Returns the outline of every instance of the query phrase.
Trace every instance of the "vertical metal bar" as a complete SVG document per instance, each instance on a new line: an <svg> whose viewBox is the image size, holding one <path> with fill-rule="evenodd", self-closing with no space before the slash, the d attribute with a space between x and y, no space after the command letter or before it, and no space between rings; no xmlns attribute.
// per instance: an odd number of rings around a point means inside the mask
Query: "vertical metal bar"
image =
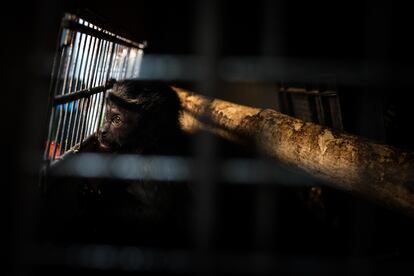
<svg viewBox="0 0 414 276"><path fill-rule="evenodd" d="M86 113L89 107L89 97L82 101L82 110L80 114L80 119L79 117L80 122L78 131L76 134L76 143L78 143L82 141L87 115ZM93 47L95 41L93 37L91 37L90 42L88 49L88 52L86 60L85 68L83 74L83 80L82 87L84 90L87 86L87 75L89 72L90 65L91 61L91 47Z"/></svg>
<svg viewBox="0 0 414 276"><path fill-rule="evenodd" d="M91 134L95 132L96 128L96 124L97 117L99 114L98 110L100 106L101 102L101 94L103 93L97 93L96 96L95 100L95 104L93 110L91 125L89 132L91 133Z"/></svg>
<svg viewBox="0 0 414 276"><path fill-rule="evenodd" d="M94 55L96 51L96 44L97 38L93 37L92 38L93 43L92 41L93 47L92 45L92 50L90 53L91 55L88 54L88 65L87 74L85 80L85 88L90 88L89 83L90 77L91 79L92 70L94 59ZM88 122L90 115L91 97L87 97L87 103L85 111L86 111L85 117L82 123L82 125L80 137L80 141L83 141L85 137L85 134L87 130L88 126ZM89 27L93 26L89 23Z"/></svg>
<svg viewBox="0 0 414 276"><path fill-rule="evenodd" d="M106 83L109 79L113 77L115 71L116 61L116 55L118 47L118 45L114 43L111 42L111 52L109 57L109 61L104 78L103 83ZM104 119L104 114L106 107L106 96L107 90L105 90L103 94L103 101L101 104L101 106L99 118L99 126L101 125Z"/></svg>
<svg viewBox="0 0 414 276"><path fill-rule="evenodd" d="M85 83L84 88L85 89L90 88L89 83L91 77L93 64L94 60L94 56L96 49L96 42L97 38L93 37L91 38L92 42L92 50L89 54L91 55L88 55L88 63L87 72L84 83Z"/></svg>
<svg viewBox="0 0 414 276"><path fill-rule="evenodd" d="M98 66L98 72L95 79L94 78L93 84L94 86L99 85L100 85L101 76L103 75L104 66L106 65L107 57L108 44L105 40L100 60ZM92 132L96 132L99 128L97 128L99 112L98 110L99 110L102 104L102 98L103 92L97 94L97 101L95 105L94 112L92 127L91 126Z"/></svg>
<svg viewBox="0 0 414 276"><path fill-rule="evenodd" d="M82 49L81 54L81 62L80 64L77 72L77 76L74 87L74 90L78 90L81 85L80 81L82 68L84 67L84 60L86 49L86 45L88 41L88 36L83 34L82 33L81 41L81 45ZM76 139L75 135L79 125L79 118L80 118L79 114L81 113L81 109L83 105L83 101L79 99L76 103L76 110L74 120L73 130L72 130L70 147L74 146L75 143L76 145Z"/></svg>
<svg viewBox="0 0 414 276"><path fill-rule="evenodd" d="M139 49L134 49L135 53L135 55L134 59L132 63L129 77L133 77L132 78L136 77L135 74L135 69L137 62L139 53Z"/></svg>
<svg viewBox="0 0 414 276"><path fill-rule="evenodd" d="M66 152L68 148L68 146L72 144L72 141L71 132L73 132L73 123L72 125L73 117L73 113L75 109L77 101L73 101L72 104L70 111L69 120L68 130L67 135L67 142L66 140L64 151ZM81 43L83 35L84 34L78 33L77 34L78 38L79 37L78 41L76 57L73 72L70 83L69 84L69 93L73 93L72 88L75 76L76 76L76 71L78 67L79 55L81 47Z"/></svg>
<svg viewBox="0 0 414 276"><path fill-rule="evenodd" d="M318 93L319 94L315 95L315 102L317 111L318 119L319 122L318 123L322 125L326 125L326 122L324 104L322 98L323 96L319 93L322 91L318 91Z"/></svg>
<svg viewBox="0 0 414 276"><path fill-rule="evenodd" d="M44 155L44 160L49 160L50 158L50 152L51 146L52 140L51 142L53 124L53 120L55 112L55 108L53 106L51 109L49 123L48 129L48 133L45 150Z"/></svg>
<svg viewBox="0 0 414 276"><path fill-rule="evenodd" d="M95 70L95 74L93 79L92 81L92 85L93 87L99 85L99 83L98 81L102 73L102 68L104 64L106 56L106 53L107 41L102 40L101 42L102 42L101 48L98 54L99 57L97 65Z"/></svg>
<svg viewBox="0 0 414 276"><path fill-rule="evenodd" d="M128 57L126 69L125 73L124 78L131 78L132 74L132 66L135 60L136 55L134 51L136 50L132 48L129 48L129 52Z"/></svg>
<svg viewBox="0 0 414 276"><path fill-rule="evenodd" d="M108 55L110 44L108 41L105 41L105 46L104 50L102 63L100 67L100 71L99 75L98 75L96 80L95 85L102 85L102 82L103 76L105 72L106 65L108 61Z"/></svg>
<svg viewBox="0 0 414 276"><path fill-rule="evenodd" d="M89 87L93 87L95 78L96 78L97 72L97 67L99 64L101 58L101 54L103 41L104 40L98 39L98 45L96 51L93 53L95 54L94 63L92 71L92 73L91 77L89 81Z"/></svg>
<svg viewBox="0 0 414 276"><path fill-rule="evenodd" d="M90 87L88 85L94 58L94 54L96 45L95 46L96 38L96 37L91 36L91 42L87 58L87 62L85 70L84 86L83 84L82 89L86 89ZM90 26L92 24L89 24L89 28Z"/></svg>
<svg viewBox="0 0 414 276"><path fill-rule="evenodd" d="M92 127L92 132L94 132L98 131L100 127L99 124L100 109L101 109L103 102L103 98L104 92L97 94L97 102L94 115L94 119Z"/></svg>
<svg viewBox="0 0 414 276"><path fill-rule="evenodd" d="M59 78L63 63L63 58L64 58L67 47L64 42L61 46L61 41L67 31L61 27L60 32L58 39L59 40L57 49L58 48L60 53L55 56L52 73L52 82L50 88L50 97L55 97L57 90L57 85L59 81ZM52 135L53 123L55 114L55 110L54 106L51 107L49 118L50 118L49 123L48 132L45 150L44 155L44 160L49 160L50 156L50 152ZM50 100L50 104L52 105L52 100ZM59 58L58 60L58 56L60 56Z"/></svg>
<svg viewBox="0 0 414 276"><path fill-rule="evenodd" d="M121 45L117 45L117 50L115 62L115 66L114 71L115 77L118 81L119 80L121 75L121 65L122 53L120 56L119 54L122 49L123 52L123 46Z"/></svg>
<svg viewBox="0 0 414 276"><path fill-rule="evenodd" d="M63 136L63 127L61 121L62 123L63 110L63 106L60 106L58 123L55 137L54 141L55 145L53 150L52 159L53 160L55 159L57 151L58 152L60 155L60 150L61 144L58 143L61 139L58 138ZM64 79L62 89L60 94L63 94L68 75L68 72L72 58L72 53L74 41L72 32L68 32L68 37L67 35L66 39L70 39L70 46L71 49L68 55L71 55L65 58L66 62L65 76ZM59 146L59 151L58 151L57 150Z"/></svg>
<svg viewBox="0 0 414 276"><path fill-rule="evenodd" d="M77 143L76 139L77 135L77 132L79 127L83 104L83 99L81 99L76 101L76 110L74 120L74 124L71 136L71 142L70 147L72 147Z"/></svg>
<svg viewBox="0 0 414 276"><path fill-rule="evenodd" d="M117 60L117 64L116 79L119 80L121 79L122 69L124 59L123 58L124 46L120 45L119 44L119 48L121 51L122 49L121 54ZM118 55L117 56L118 58Z"/></svg>
<svg viewBox="0 0 414 276"><path fill-rule="evenodd" d="M112 43L110 45L111 52L109 57L108 58L109 63L107 64L108 68L105 75L106 75L104 78L104 83L108 80L111 73L111 71L110 69L112 66L114 55L115 45L116 44ZM102 96L103 100L100 107L99 117L98 120L99 120L98 127L100 127L101 123L103 120L103 116L105 108L106 100L106 91L105 89Z"/></svg>
<svg viewBox="0 0 414 276"><path fill-rule="evenodd" d="M68 140L67 147L65 147L65 151L66 151L72 147L74 143L74 136L75 126L79 111L79 105L80 101L78 100L72 102L72 107L70 117L69 129L68 136ZM71 114L74 112L74 115Z"/></svg>
<svg viewBox="0 0 414 276"><path fill-rule="evenodd" d="M83 98L79 100L78 105L79 115L76 122L76 128L75 128L73 133L74 135L74 145L78 144L79 142L79 133L80 133L83 120L83 117L86 99L84 98Z"/></svg>
<svg viewBox="0 0 414 276"><path fill-rule="evenodd" d="M62 105L63 113L63 118L61 130L60 139L58 145L59 145L58 152L58 156L63 155L61 154L65 152L64 151L65 137L67 133L66 129L67 125L67 121L68 115L67 117L69 103L67 103Z"/></svg>
<svg viewBox="0 0 414 276"><path fill-rule="evenodd" d="M100 71L99 77L96 81L96 85L104 85L103 81L104 79L104 75L106 71L107 66L110 61L110 57L109 53L111 45L110 42L106 42L105 46L104 57ZM103 108L105 91L101 92L103 93L99 93L99 99L98 104L99 108L97 110L97 115L96 113L97 118L95 120L95 124L93 128L94 131L98 131L100 127L100 117L101 111Z"/></svg>
<svg viewBox="0 0 414 276"><path fill-rule="evenodd" d="M62 112L62 108L64 108L60 105L55 108L59 109L59 115L58 119L56 132L54 142L54 146L52 155L51 160L55 160L57 150L58 146L59 146L57 142L58 140L59 135L61 126ZM59 108L60 106L60 110Z"/></svg>
<svg viewBox="0 0 414 276"><path fill-rule="evenodd" d="M89 48L90 41L90 37L91 36L82 34L83 35L81 41L82 48L81 55L81 62L78 71L76 81L74 86L75 88L75 90L79 90L82 86L81 77L82 71L86 65L85 60L85 54L87 51L87 43Z"/></svg>
<svg viewBox="0 0 414 276"><path fill-rule="evenodd" d="M74 72L77 60L76 57L74 62L73 59L75 55L75 50L78 52L75 47L76 43L79 38L78 34L74 34L74 40L72 44L71 56L70 59L69 64L69 68L67 71L65 78L64 86L62 90L64 92L61 94L67 94L71 92L70 90L71 82L73 81L73 77L74 73L73 72L72 77L68 85L68 80L73 67ZM64 114L62 130L60 141L59 155L60 155L65 152L65 150L67 142L67 135L68 131L67 126L67 120L68 108L70 105L70 103L66 103L65 105L64 103Z"/></svg>
<svg viewBox="0 0 414 276"><path fill-rule="evenodd" d="M195 198L197 214L195 224L195 240L197 248L198 257L199 272L205 274L214 274L216 265L214 258L214 230L216 221L214 219L216 211L215 206L216 184L215 173L216 169L214 168L216 155L215 152L215 142L211 136L201 135L195 142L196 159L195 176ZM206 96L213 96L217 89L217 77L215 68L217 68L218 40L218 9L219 5L217 0L199 0L197 3L196 17L198 20L196 27L195 38L196 53L200 55L205 68L206 75L202 79L200 83L200 91L206 91Z"/></svg>
<svg viewBox="0 0 414 276"><path fill-rule="evenodd" d="M108 41L107 40L104 55L104 60L102 64L101 69L99 76L99 77L96 82L96 85L104 85L103 81L106 70L107 64L108 66L110 56L109 56L111 49L111 43Z"/></svg>
<svg viewBox="0 0 414 276"><path fill-rule="evenodd" d="M116 76L117 59L117 57L119 49L119 45L117 44L115 44L114 49L113 59L111 68L110 69L110 78L114 78L117 79Z"/></svg>
<svg viewBox="0 0 414 276"><path fill-rule="evenodd" d="M86 134L87 136L91 134L92 132L92 127L95 114L95 110L97 102L97 98L98 94L96 94L91 96L91 101L90 108L88 114L89 112L88 128L87 126Z"/></svg>
<svg viewBox="0 0 414 276"><path fill-rule="evenodd" d="M105 40L104 44L104 48L100 51L99 55L98 66L97 64L98 69L96 69L96 73L93 80L93 85L97 85L97 81L98 81L100 74L102 74L103 67L104 63L104 59L106 58L106 46L107 44ZM98 93L95 97L95 101L92 119L92 122L90 130L90 133L96 132L95 131L96 117L98 113L98 109L100 105L100 98L102 93Z"/></svg>
<svg viewBox="0 0 414 276"><path fill-rule="evenodd" d="M86 106L85 108L86 112L86 116L82 123L82 127L79 134L80 134L79 139L80 143L85 137L86 127L88 112L90 104L90 97L89 97L87 98L86 99Z"/></svg>
<svg viewBox="0 0 414 276"><path fill-rule="evenodd" d="M89 58L90 50L92 42L91 38L88 34L85 40L85 44L83 56L82 61L84 61L79 71L79 76L78 78L79 82L77 86L77 90L78 90L82 89L85 85L85 81L88 63L89 62ZM79 110L79 116L76 123L76 127L74 131L75 138L74 140L76 145L79 141L79 135L80 129L82 125L84 114L85 99L81 99L78 106Z"/></svg>
<svg viewBox="0 0 414 276"><path fill-rule="evenodd" d="M261 182L257 189L256 199L255 222L255 242L258 249L263 251L271 249L275 242L274 235L277 224L277 210L278 190L272 186L268 185L271 180L271 174L272 166L268 157L259 150L261 170L258 174ZM282 32L281 19L283 18L282 5L282 0L266 0L262 2L262 18L261 31L262 35L261 44L261 55L265 57L282 56L283 52L283 40L281 36ZM266 274L270 272L268 270L272 260L270 258L268 263L263 263L253 262L255 274ZM283 77L283 72L279 72L281 73Z"/></svg>
<svg viewBox="0 0 414 276"><path fill-rule="evenodd" d="M88 105L89 107L89 98L81 100L81 110L78 129L76 135L76 143L78 143L82 141L82 136L81 134L83 131L84 124L86 120ZM93 52L94 38L90 36L90 44L89 44L87 56L84 70L83 75L83 81L81 85L81 89L86 89L87 87L89 69L91 65L91 53Z"/></svg>
<svg viewBox="0 0 414 276"><path fill-rule="evenodd" d="M98 38L98 44L96 49L94 52L94 58L91 75L88 82L88 88L93 87L93 82L96 76L97 72L97 67L100 61L101 56L102 40ZM91 96L91 100L90 109L88 110L87 125L86 135L90 135L93 122L94 113L96 102L97 96L96 94Z"/></svg>
<svg viewBox="0 0 414 276"><path fill-rule="evenodd" d="M85 127L85 135L83 138L83 139L87 137L90 133L92 117L93 117L93 111L95 104L96 94L95 94L91 96L90 95L89 100L90 100L89 107L87 111L87 117Z"/></svg>
<svg viewBox="0 0 414 276"><path fill-rule="evenodd" d="M138 60L137 58L138 68L136 64L135 63L134 70L134 77L139 77L141 67L143 51L144 50L140 49L138 51Z"/></svg>
<svg viewBox="0 0 414 276"><path fill-rule="evenodd" d="M68 52L70 49L70 43L68 42L70 38L70 33L71 31L67 29L64 29L63 34L62 41L63 39L62 45L63 49L61 58L59 71L56 77L58 77L57 78L54 89L54 96L58 95L58 94L60 90L62 79L62 75L64 75L65 67L68 64L64 61L66 61L68 56Z"/></svg>
<svg viewBox="0 0 414 276"><path fill-rule="evenodd" d="M70 40L71 38L70 47L70 51L68 55L68 60L63 81L62 89L61 90L60 95L63 95L67 93L67 83L69 76L70 71L74 54L74 46L76 37L76 33L75 32L71 32L72 34Z"/></svg>
<svg viewBox="0 0 414 276"><path fill-rule="evenodd" d="M117 44L115 44L115 48L114 57L113 57L114 59L111 70L111 78L113 78L117 80L118 80L117 73L118 56L119 49L119 45Z"/></svg>
<svg viewBox="0 0 414 276"><path fill-rule="evenodd" d="M88 97L85 99L84 104L85 104L85 100L86 101L86 106L84 105L83 114L84 114L83 121L82 119L81 126L78 141L79 139L79 143L80 142L84 139L85 133L87 126L88 113L90 105L90 101L91 101L90 97Z"/></svg>
<svg viewBox="0 0 414 276"><path fill-rule="evenodd" d="M87 112L87 116L85 128L85 136L82 138L85 139L90 133L91 125L92 123L93 111L95 103L96 94L89 97L90 101L88 110Z"/></svg>
<svg viewBox="0 0 414 276"><path fill-rule="evenodd" d="M62 50L60 59L60 63L57 75L56 74L56 79L54 87L54 91L53 95L56 96L58 93L60 85L61 79L62 71L64 71L65 63L65 58L67 57L67 53L69 49L70 44L68 43L70 31L68 29L64 29L64 30L62 33L62 38L60 39L63 39L62 46L61 46L63 50Z"/></svg>
<svg viewBox="0 0 414 276"><path fill-rule="evenodd" d="M58 114L58 124L55 131L54 138L53 140L50 140L47 150L49 155L50 153L50 148L52 143L54 143L52 154L50 158L51 160L55 160L56 150L59 144L57 143L58 139L60 130L60 125L62 114L62 110L60 109ZM68 64L63 61L67 60L68 51L68 47L70 47L70 44L68 44L68 39L70 39L70 31L67 30L65 33L64 43L63 48L64 46L64 50L62 53L61 62L63 67ZM58 80L57 79L54 95L57 95L61 76L62 68L60 68L57 76ZM52 111L53 115L51 118L52 120L52 125L56 117L55 116L56 109L55 107Z"/></svg>
<svg viewBox="0 0 414 276"><path fill-rule="evenodd" d="M101 72L97 81L96 85L104 85L104 78L107 66L109 62L110 56L111 47L111 43L108 41L107 41L104 55L104 61L101 70Z"/></svg>
<svg viewBox="0 0 414 276"><path fill-rule="evenodd" d="M123 70L122 68L123 72L123 79L125 79L127 74L128 66L130 51L130 47L129 49L128 47L127 52L124 59Z"/></svg>

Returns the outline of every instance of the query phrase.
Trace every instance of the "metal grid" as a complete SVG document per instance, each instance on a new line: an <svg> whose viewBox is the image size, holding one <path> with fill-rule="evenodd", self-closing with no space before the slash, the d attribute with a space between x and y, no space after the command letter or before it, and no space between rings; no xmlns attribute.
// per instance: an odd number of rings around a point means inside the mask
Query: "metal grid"
<svg viewBox="0 0 414 276"><path fill-rule="evenodd" d="M172 157L107 156L103 154L79 154L57 169L51 171L53 176L66 177L126 179L144 179L166 181L176 181L191 180L194 186L196 218L194 222L193 235L196 243L195 256L192 251L148 249L136 247L121 247L81 244L65 248L45 245L35 249L43 256L37 262L58 264L74 268L105 270L175 273L193 273L214 274L215 270L233 274L244 274L269 273L281 271L301 272L301 269L292 269L289 264L285 267L274 260L278 257L258 252L251 252L246 255L219 251L214 245L214 238L217 224L215 217L219 210L215 205L218 189L218 183L222 181L237 185L258 185L256 220L255 230L257 234L254 238L259 246L266 248L266 242L272 240L276 222L270 222L275 217L274 208L277 204L277 194L266 189L268 184L302 187L316 184L315 179L305 174L259 156L259 160L233 159L216 164L218 147L210 136L200 136L195 142L195 160ZM123 45L116 35L102 31L98 27L68 14L63 21L58 64L55 68L57 72L53 79L53 105L49 130L49 137L44 159L54 160L76 144L82 141L99 128L102 117L106 90L111 88L110 79L134 78L138 76L143 45L129 42ZM169 79L173 78L195 80L199 89L207 96L214 97L214 91L218 91L218 78L217 65L221 64L217 51L218 27L212 19L217 9L218 1L199 1L197 7L198 18L196 41L208 41L195 46L199 59L190 61L191 65L202 66L201 70L190 72L184 76L177 76L176 66L172 66L170 70L152 70L158 63L150 58L143 66L143 78ZM288 260L302 266L308 262L327 264L329 259L304 259ZM134 62L133 70L128 69L130 54L134 49L140 53ZM135 168L127 175L111 170L119 168ZM106 43L110 46L104 47L103 54L99 54L101 47L93 47L94 36L97 44ZM244 269L235 269L231 264L240 262L244 263ZM277 74L270 77L265 77L266 81L273 81L282 75ZM80 35L86 35L92 37L82 44ZM86 55L86 62L77 57L78 53ZM77 43L88 50L78 51ZM225 78L232 80L224 71ZM129 261L123 260L125 253ZM166 57L161 57L160 61L164 62ZM306 267L307 271L311 271L312 267ZM49 250L56 253L50 255ZM136 169L145 167L147 170ZM62 257L56 258L55 254Z"/></svg>
<svg viewBox="0 0 414 276"><path fill-rule="evenodd" d="M102 245L67 248L52 248L54 252L60 252L63 256L64 264L69 266L100 270L117 269L128 271L157 271L179 273L197 272L213 274L216 267L222 268L221 272L234 273L248 273L255 274L265 272L270 273L284 271L301 274L312 273L331 273L345 270L371 273L373 264L371 259L359 258L340 259L322 258L293 258L281 259L277 256L273 256L253 253L241 258L232 253L224 256L217 256L211 243L214 227L213 213L217 212L214 202L217 180L212 173L215 146L213 142L201 137L197 144L197 159L195 171L196 197L198 216L195 234L200 255L193 255L186 251L159 251L128 247L121 248ZM75 69L71 69L72 57L77 50L70 50L76 45L72 30L64 24L60 49L61 58L58 62L57 76L64 75L63 70L69 76L72 71L72 78L64 78L54 77L53 89L54 95L51 122L58 120L56 131L50 126L48 143L45 154L45 159L54 159L96 130L101 119L102 109L98 111L91 106L102 107L105 91L111 86L106 83L112 78L132 77L126 73L126 62L116 61L113 38L107 37L107 44L112 45L109 61L107 69L103 71L100 81L94 82L94 76L88 75L80 81L73 77ZM216 51L217 27L208 19L217 9L217 1L200 1L197 10L199 14L197 41L209 41L209 43L197 45L198 54L206 56L202 63L206 67L201 78L196 78L201 88L206 91L216 91L217 76L214 70L219 62ZM258 199L258 218L257 233L265 235L257 238L259 243L270 239L269 224L264 220L275 216L262 202L269 203L269 193L263 190ZM103 162L92 171L85 167L83 171L75 171L74 175L85 177L96 177L106 173L106 177L115 177L107 171L108 166ZM259 182L263 183L281 176L284 181L287 175L277 174L276 176L265 172L274 171L275 166L265 166L258 167L252 166L252 171L262 171ZM228 181L236 182L257 183L257 176L247 180L237 175L228 175ZM185 172L179 177L192 178L188 171L190 165L181 163L184 160L166 160L176 165L180 164ZM299 177L296 183L313 184L310 180L304 177ZM84 158L92 158L86 155L73 160L74 163L87 163ZM73 78L76 84L71 92L62 88L72 83ZM152 160L136 157L136 165ZM155 172L134 177L159 177ZM229 165L241 168L232 159ZM76 166L66 168L63 173L70 173L70 169ZM138 45L137 49L142 55L142 45ZM69 106L68 102L74 102L78 105ZM112 256L111 262L106 262L108 256ZM79 105L79 115L74 107ZM41 248L46 253L51 248ZM78 127L71 130L71 123ZM75 132L75 138L67 140ZM56 262L52 256L48 261ZM191 72L184 77L191 78ZM69 118L83 118L78 121ZM121 163L123 157L115 161ZM125 251L130 258L125 259ZM100 156L101 161L108 157ZM281 77L276 74L270 78ZM125 161L132 161L125 156ZM226 168L227 172L235 172ZM266 1L269 6L272 1ZM115 160L107 159L109 163ZM67 131L65 125L69 126Z"/></svg>
<svg viewBox="0 0 414 276"><path fill-rule="evenodd" d="M57 48L58 49L54 63L51 86L51 105L48 137L44 155L44 160L53 160L62 155L71 148L99 129L104 114L106 90L111 88L111 79L117 80L138 77L145 44L139 44L119 36L74 15L66 14L62 21L60 35Z"/></svg>
<svg viewBox="0 0 414 276"><path fill-rule="evenodd" d="M336 88L328 90L314 89L310 89L299 87L282 87L277 91L279 94L278 108L281 112L305 121L313 122L339 130L343 130L342 119L339 100Z"/></svg>

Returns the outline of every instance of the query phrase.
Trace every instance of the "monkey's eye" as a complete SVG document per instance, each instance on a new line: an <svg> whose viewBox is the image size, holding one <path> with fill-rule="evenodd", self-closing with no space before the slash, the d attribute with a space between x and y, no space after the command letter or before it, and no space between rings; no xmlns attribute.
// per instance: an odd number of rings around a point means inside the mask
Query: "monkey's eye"
<svg viewBox="0 0 414 276"><path fill-rule="evenodd" d="M114 115L111 120L113 122L111 123L117 124L121 123L121 117L118 115Z"/></svg>

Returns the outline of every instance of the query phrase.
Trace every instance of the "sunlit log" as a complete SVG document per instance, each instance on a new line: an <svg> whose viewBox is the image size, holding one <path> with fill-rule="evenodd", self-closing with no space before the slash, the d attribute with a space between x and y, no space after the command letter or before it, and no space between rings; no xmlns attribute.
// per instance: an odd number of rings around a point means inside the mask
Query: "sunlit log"
<svg viewBox="0 0 414 276"><path fill-rule="evenodd" d="M414 216L414 153L405 151L386 145L381 144L342 132L335 131L326 127L316 124L299 120L270 109L261 109L244 106L217 99L209 99L194 93L174 87L182 103L183 111L181 122L183 129L190 132L200 129L208 129L225 138L244 143L254 140L263 152L283 162L302 169L323 180L327 183L339 189L364 196L381 204Z"/></svg>

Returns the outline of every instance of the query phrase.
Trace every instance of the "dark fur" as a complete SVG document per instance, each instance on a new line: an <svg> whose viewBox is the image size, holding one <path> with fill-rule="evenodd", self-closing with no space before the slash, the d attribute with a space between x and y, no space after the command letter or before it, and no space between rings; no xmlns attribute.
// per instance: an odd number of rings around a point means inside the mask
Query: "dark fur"
<svg viewBox="0 0 414 276"><path fill-rule="evenodd" d="M149 154L165 154L174 153L174 147L177 147L183 135L180 129L178 120L180 109L180 103L178 98L174 91L166 84L161 82L129 80L125 80L117 83L109 94L108 99L107 112L104 125L98 135L99 142L107 145L111 148L104 149L111 152L133 152ZM114 113L120 113L122 117L125 117L120 126L114 126L110 120Z"/></svg>
<svg viewBox="0 0 414 276"><path fill-rule="evenodd" d="M160 82L125 80L116 84L108 96L105 121L101 130L81 147L81 151L87 151L111 153L132 153L144 155L179 155L186 154L186 147L188 143L180 129L178 118L180 110L180 103L176 94L167 84ZM97 228L105 232L116 224L120 227L126 225L122 231L127 237L126 232L132 233L133 237L144 232L148 239L157 231L168 231L168 235L174 232L172 229L177 226L182 230L186 220L190 195L188 185L181 183L171 183L142 180L129 181L101 180L87 180L83 184L83 201L90 218L88 222L98 220L100 225L107 225ZM122 120L117 124L111 124L112 115L120 115Z"/></svg>

